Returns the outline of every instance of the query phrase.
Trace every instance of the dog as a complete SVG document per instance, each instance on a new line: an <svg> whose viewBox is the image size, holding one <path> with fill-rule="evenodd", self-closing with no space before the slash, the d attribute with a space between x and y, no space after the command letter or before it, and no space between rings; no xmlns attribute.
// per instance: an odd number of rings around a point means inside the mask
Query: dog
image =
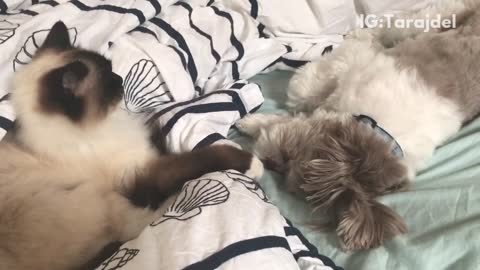
<svg viewBox="0 0 480 270"><path fill-rule="evenodd" d="M444 18L456 15L456 27L432 29L395 29L380 28L356 30L348 34L344 43L327 55L300 68L291 79L287 92L287 105L293 111L291 115L252 114L236 123L240 131L257 139L254 150L269 168L286 174L288 188L303 195L315 209L321 208L333 213L332 223L335 227L342 249L350 251L378 247L391 237L407 232L407 227L401 217L391 209L374 199L379 196L408 189L410 183L432 155L434 150L480 112L480 12L476 3L467 1L437 2L421 12L398 16L394 20L409 18L428 18L427 14L439 14Z"/></svg>

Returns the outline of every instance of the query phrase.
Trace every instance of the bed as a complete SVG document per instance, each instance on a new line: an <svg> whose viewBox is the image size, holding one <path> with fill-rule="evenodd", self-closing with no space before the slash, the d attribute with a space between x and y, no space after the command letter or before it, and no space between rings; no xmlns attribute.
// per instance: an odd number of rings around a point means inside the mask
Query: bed
<svg viewBox="0 0 480 270"><path fill-rule="evenodd" d="M309 222L312 217L310 208L302 199L286 192L283 183L283 176L268 170L261 180L262 186L273 203L279 207L282 214L291 220L323 254L328 256L345 269L420 269L424 270L457 269L480 269L480 118L467 125L443 146L437 149L434 156L425 169L419 173L409 191L381 197L379 200L392 207L405 219L409 232L388 242L383 246L374 250L346 253L339 250L334 234L318 232L311 229ZM266 100L258 112L285 113L286 86L291 72L274 72L270 74L256 76L253 81L257 82L261 87ZM228 136L248 149L252 144L251 140L232 130Z"/></svg>
<svg viewBox="0 0 480 270"><path fill-rule="evenodd" d="M125 79L126 109L137 115L152 113L149 117L168 127L166 146L173 152L187 151L216 142L226 141L227 131L239 118L249 112L285 112L285 90L291 72L273 70L280 68L293 69L322 55L341 43L343 33L354 27L360 7L364 13L390 12L419 6L433 0L418 1L372 0L348 1L298 1L295 6L272 0L198 0L182 1L160 0L126 0L110 1L90 0L54 1L0 0L0 139L13 126L15 114L9 101L10 79L15 70L28 62L54 22L61 19L69 26L71 40L77 45L103 53L113 59L114 71ZM296 251L283 252L278 258L289 258L292 268L296 269L301 252L308 253L305 260L311 260L312 264L303 264L302 269L335 269L322 266L331 264L329 257L338 265L348 269L454 269L471 270L480 269L480 158L480 119L466 126L444 146L439 148L425 170L419 174L410 191L382 197L381 202L393 207L405 219L410 233L391 240L382 247L374 250L351 253L340 252L334 234L310 230L311 210L303 200L286 192L281 175L267 171L260 181L268 200L257 185L250 180L224 172L215 179L194 182L221 187L217 199L223 202L224 194L236 194L233 189L252 197L249 203L267 205L266 210L275 212L276 229L247 230L239 226L238 231L255 235L272 234L285 238L287 229L297 241L303 239L300 230L324 257L319 262L310 256L319 257L309 243L301 241ZM229 238L233 229L224 226L234 211L222 210L226 216L207 214L213 207L201 207L178 214L175 218L164 216L137 239L123 246L97 269L178 269L188 258L192 263L206 258L224 244L214 245L198 256L199 248L188 246L189 240L183 240L180 252L173 257L168 253L179 241L170 229L185 237L187 232L174 225L173 220L199 221L201 217L215 216L212 226L226 232L209 235L209 245L214 237ZM254 264L268 253L262 253L252 261L248 256L231 262L223 269L279 269ZM252 141L231 129L227 138L247 149L251 147ZM217 183L222 181L230 184L228 193ZM172 245L164 245L168 239L154 237L162 234L171 240ZM273 205L294 224L284 220ZM195 189L192 185L185 185L184 190ZM136 242L143 245L141 250L134 247ZM193 230L192 236L204 235ZM149 231L153 226L164 229ZM193 248L188 254L183 248Z"/></svg>

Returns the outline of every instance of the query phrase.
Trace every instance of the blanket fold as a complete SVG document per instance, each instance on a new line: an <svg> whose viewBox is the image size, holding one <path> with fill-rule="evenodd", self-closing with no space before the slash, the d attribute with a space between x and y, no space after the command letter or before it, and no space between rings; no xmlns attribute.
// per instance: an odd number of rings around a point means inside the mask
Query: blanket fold
<svg viewBox="0 0 480 270"><path fill-rule="evenodd" d="M296 34L287 35L282 18L274 14L289 12L303 13L306 8L304 4L291 6L280 5L276 7L269 1L240 0L236 1L194 0L190 1L154 0L131 0L103 1L99 0L41 1L0 0L0 95L0 139L15 122L15 113L11 106L8 94L12 91L11 80L14 72L29 62L55 22L62 19L69 29L71 40L75 45L102 53L112 59L114 71L124 78L125 97L123 109L142 116L156 116L160 124L175 123L178 127L167 127L173 132L169 139L168 149L174 152L191 150L201 141L213 134L225 137L229 128L241 117L262 103L261 90L255 85L249 85L246 80L257 74L279 68L290 69L299 67L330 49L341 41L341 34L320 35L312 40L311 34L300 35ZM228 91L236 92L239 97L234 100L225 93L205 98L211 105L191 103L195 108L174 119L172 114L157 114L166 108L219 91L224 91L239 80L245 87ZM306 23L295 19L298 29L308 29ZM328 12L329 7L310 15L315 16ZM319 24L317 30L324 28L328 32L327 24ZM248 108L244 111L236 109L242 104ZM351 27L348 23L343 28Z"/></svg>

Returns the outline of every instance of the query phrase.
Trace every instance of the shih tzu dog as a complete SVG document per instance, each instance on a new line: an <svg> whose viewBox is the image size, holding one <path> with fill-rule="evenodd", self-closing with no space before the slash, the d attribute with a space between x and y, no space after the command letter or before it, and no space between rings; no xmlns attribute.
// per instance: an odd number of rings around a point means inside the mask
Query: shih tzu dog
<svg viewBox="0 0 480 270"><path fill-rule="evenodd" d="M446 19L456 15L456 27L425 30L421 29L361 29L349 34L343 44L328 55L301 68L290 81L287 104L293 111L292 115L253 114L240 121L236 126L243 132L257 138L255 151L271 169L286 173L289 188L301 193L316 208L324 208L334 213L334 224L343 249L350 250L374 248L396 235L406 232L406 226L401 217L391 209L375 200L377 196L407 189L410 181L432 155L434 149L459 130L463 124L472 119L480 112L480 11L475 3L459 1L440 2L423 11L409 15L409 18L425 18L427 14L440 14ZM396 20L405 19L397 16Z"/></svg>

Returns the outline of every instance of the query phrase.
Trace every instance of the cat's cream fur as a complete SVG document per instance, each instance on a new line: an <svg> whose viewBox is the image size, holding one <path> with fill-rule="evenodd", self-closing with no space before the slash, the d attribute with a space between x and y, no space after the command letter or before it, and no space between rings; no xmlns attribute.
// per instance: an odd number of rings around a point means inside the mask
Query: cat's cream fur
<svg viewBox="0 0 480 270"><path fill-rule="evenodd" d="M137 236L144 227L159 216L157 203L180 188L183 182L207 172L232 168L261 175L261 164L252 155L232 147L223 145L212 146L189 153L163 156L151 145L149 129L117 107L118 101L109 103L106 112L99 113L102 108L96 107L97 82L101 80L99 68L89 59L78 58L72 59L72 53L81 51L66 44L51 47L41 48L32 61L15 75L12 99L17 113L18 129L8 135L0 144L0 269L19 270L48 270L87 269L93 266L87 264L109 243L126 241ZM73 121L61 113L50 111L41 104L39 94L45 90L44 77L54 70L63 67L71 61L80 61L90 70L86 78L80 81L73 81L75 88L74 95L84 98L87 104L79 121ZM68 33L64 24L60 22L54 26L46 42L55 44L55 39L68 38ZM63 78L63 83L68 86L72 84L71 80ZM257 167L252 171L251 164Z"/></svg>

